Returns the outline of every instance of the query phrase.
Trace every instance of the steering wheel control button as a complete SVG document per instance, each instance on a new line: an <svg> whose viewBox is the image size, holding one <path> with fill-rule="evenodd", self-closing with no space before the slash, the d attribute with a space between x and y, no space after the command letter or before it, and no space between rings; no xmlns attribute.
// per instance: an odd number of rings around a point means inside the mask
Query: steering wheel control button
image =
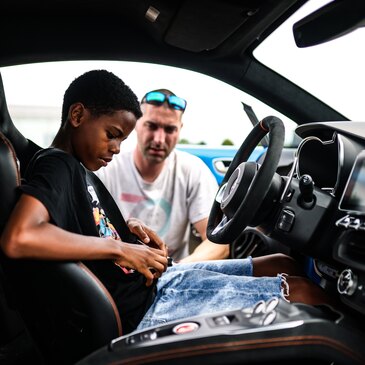
<svg viewBox="0 0 365 365"><path fill-rule="evenodd" d="M288 232L291 230L295 220L295 213L292 211L288 209L283 209L281 212L277 222L277 228L282 231Z"/></svg>
<svg viewBox="0 0 365 365"><path fill-rule="evenodd" d="M347 269L342 271L338 279L337 284L337 289L339 293L343 295L350 296L354 294L357 288L358 281L357 276L349 269Z"/></svg>
<svg viewBox="0 0 365 365"><path fill-rule="evenodd" d="M174 327L173 326L172 332L176 334L184 334L194 332L198 330L200 326L199 325L198 323L194 322L185 322L180 324L179 324Z"/></svg>

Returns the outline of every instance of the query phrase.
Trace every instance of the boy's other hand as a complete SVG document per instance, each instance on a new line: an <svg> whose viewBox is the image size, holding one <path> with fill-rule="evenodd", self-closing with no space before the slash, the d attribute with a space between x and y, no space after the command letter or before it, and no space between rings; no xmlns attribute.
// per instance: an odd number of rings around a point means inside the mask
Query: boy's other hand
<svg viewBox="0 0 365 365"><path fill-rule="evenodd" d="M163 251L166 258L168 255L168 249L166 245L156 232L149 227L144 224L143 222L136 218L130 218L127 222L128 227L132 233L136 235L142 242L150 247L159 249Z"/></svg>

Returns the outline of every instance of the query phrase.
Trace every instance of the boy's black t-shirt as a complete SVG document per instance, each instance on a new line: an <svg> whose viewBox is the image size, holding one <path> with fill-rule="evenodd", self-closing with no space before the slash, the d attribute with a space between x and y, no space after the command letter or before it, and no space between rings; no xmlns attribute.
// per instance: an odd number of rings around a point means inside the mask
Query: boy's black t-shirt
<svg viewBox="0 0 365 365"><path fill-rule="evenodd" d="M25 182L20 188L23 192L32 196L44 204L48 211L51 218L51 222L59 227L71 232L91 236L99 236L94 219L91 198L87 189L86 172L83 166L71 155L57 149L49 148L37 153L29 165L25 177ZM110 260L95 260L84 262L102 282L114 298L120 314L124 333L134 330L153 301L155 292L155 286L146 287L144 276L137 272L127 274Z"/></svg>

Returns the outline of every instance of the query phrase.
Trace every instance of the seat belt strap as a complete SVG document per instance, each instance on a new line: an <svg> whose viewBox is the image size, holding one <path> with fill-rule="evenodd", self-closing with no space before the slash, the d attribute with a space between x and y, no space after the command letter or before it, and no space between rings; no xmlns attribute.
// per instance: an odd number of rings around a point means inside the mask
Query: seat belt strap
<svg viewBox="0 0 365 365"><path fill-rule="evenodd" d="M85 169L87 182L92 185L97 195L101 205L107 215L123 241L131 243L137 243L137 237L130 231L126 222L116 203L111 195L100 179L91 171Z"/></svg>

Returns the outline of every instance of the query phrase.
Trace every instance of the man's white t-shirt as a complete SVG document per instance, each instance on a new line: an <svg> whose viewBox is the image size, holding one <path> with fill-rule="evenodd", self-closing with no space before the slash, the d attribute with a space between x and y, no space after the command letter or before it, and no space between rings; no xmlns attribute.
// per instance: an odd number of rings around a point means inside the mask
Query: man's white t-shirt
<svg viewBox="0 0 365 365"><path fill-rule="evenodd" d="M189 255L189 235L190 225L208 217L218 188L216 179L202 160L195 156L182 151L173 150L166 160L165 167L155 181L151 183L143 180L136 168L133 159L133 151L124 152L114 156L113 160L107 167L99 169L96 173L113 196L126 220L132 217L139 219L158 233L168 246L170 256L175 260L179 260Z"/></svg>

